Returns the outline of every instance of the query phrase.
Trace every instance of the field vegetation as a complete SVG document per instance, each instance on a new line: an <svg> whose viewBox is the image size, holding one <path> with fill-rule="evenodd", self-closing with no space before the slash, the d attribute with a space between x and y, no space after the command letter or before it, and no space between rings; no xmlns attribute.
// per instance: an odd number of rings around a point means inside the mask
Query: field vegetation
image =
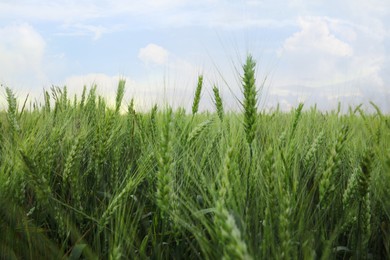
<svg viewBox="0 0 390 260"><path fill-rule="evenodd" d="M0 258L9 259L230 259L390 259L390 118L373 103L374 113L363 112L362 106L350 107L348 113L341 113L340 109L326 112L317 111L316 107L306 108L303 103L289 113L276 109L267 113L256 107L261 93L255 79L255 62L249 55L242 67L242 112L230 112L225 110L218 86L213 87L215 112L199 112L199 102L202 95L203 77L199 76L191 111L154 106L147 112L137 112L132 100L123 114L125 81L119 81L115 107L108 106L105 99L97 94L96 86L89 89L85 87L81 97L69 97L66 88L54 87L44 93L45 103L26 110L25 104L18 105L13 91L6 87L8 110L0 113Z"/></svg>

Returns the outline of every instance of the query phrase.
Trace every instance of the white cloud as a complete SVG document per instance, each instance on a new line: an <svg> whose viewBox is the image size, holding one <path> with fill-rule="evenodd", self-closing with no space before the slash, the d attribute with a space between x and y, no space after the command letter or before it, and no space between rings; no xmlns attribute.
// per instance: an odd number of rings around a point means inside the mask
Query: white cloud
<svg viewBox="0 0 390 260"><path fill-rule="evenodd" d="M25 85L35 84L44 82L46 78L43 67L43 62L45 53L46 43L42 36L31 26L27 24L21 24L0 28L0 80L14 87L19 87Z"/></svg>
<svg viewBox="0 0 390 260"><path fill-rule="evenodd" d="M202 26L227 29L239 29L251 27L273 28L292 25L292 20L297 14L325 12L332 13L334 9L340 12L345 16L350 16L356 19L372 20L371 17L383 17L389 13L389 5L386 1L380 0L367 1L361 0L329 1L294 1L287 3L283 1L267 1L247 0L237 1L203 0L196 1L184 0L150 0L138 1L120 0L114 1L66 0L48 1L2 0L0 4L0 17L5 20L32 20L58 22L64 24L80 24L85 23L89 26L102 26L107 28L107 24L115 23L116 18L128 25L128 29L144 27L165 27ZM96 24L101 19L104 23Z"/></svg>
<svg viewBox="0 0 390 260"><path fill-rule="evenodd" d="M202 71L200 67L194 64L195 62L186 59L173 54L162 47L155 44L149 44L139 50L138 57L146 66L147 76L137 81L137 94L143 102L149 106L154 103L162 103L166 102L175 107L180 106L188 108L188 104L190 104L192 99L193 91L195 88L198 76Z"/></svg>
<svg viewBox="0 0 390 260"><path fill-rule="evenodd" d="M99 25L98 26L90 25L79 24L75 24L71 26L70 26L73 32L68 34L69 35L82 35L91 34L93 35L93 39L96 40L100 39L103 34L109 32L109 30L103 26ZM66 33L63 33L63 35L66 35Z"/></svg>
<svg viewBox="0 0 390 260"><path fill-rule="evenodd" d="M326 19L319 17L300 17L298 21L301 30L290 37L284 42L283 49L284 51L291 52L297 51L311 53L309 52L318 51L327 54L343 57L347 56L352 56L353 52L352 47L348 43L344 42L331 33Z"/></svg>
<svg viewBox="0 0 390 260"><path fill-rule="evenodd" d="M135 80L130 76L109 75L105 73L92 73L68 77L59 84L59 86L66 85L70 95L80 95L84 85L90 87L96 83L98 92L108 100L108 104L112 105L115 99L116 92L119 79L126 79L126 92L124 100L128 103L131 98L134 98L137 105L139 105L139 109L144 108L148 109L157 102L160 106L165 102L175 107L180 106L187 107L192 99L192 95L196 85L197 76L200 70L190 62L184 59L171 54L166 49L154 44L149 44L139 51L140 60L146 64L157 65L155 66L146 66L146 76L139 77Z"/></svg>
<svg viewBox="0 0 390 260"><path fill-rule="evenodd" d="M347 93L340 94L326 95L326 99L327 98L330 100L334 99L339 100L343 98L350 98L363 97L363 94L359 91L355 92Z"/></svg>
<svg viewBox="0 0 390 260"><path fill-rule="evenodd" d="M165 64L168 60L169 52L161 46L152 43L139 50L138 57L141 61L148 65L149 64L161 65Z"/></svg>
<svg viewBox="0 0 390 260"><path fill-rule="evenodd" d="M14 17L28 19L51 21L59 21L64 22L77 21L95 18L102 17L105 9L101 4L97 5L88 1L54 1L43 1L35 2L19 0L13 0L9 1L5 0L0 2L0 13L3 18L10 18Z"/></svg>
<svg viewBox="0 0 390 260"><path fill-rule="evenodd" d="M274 78L277 85L300 85L317 88L346 83L357 82L364 82L370 83L365 87L378 90L382 87L384 83L380 75L383 63L383 43L380 39L375 40L363 30L353 24L337 19L333 19L326 17L302 17L298 19L300 30L285 40L283 46L279 51L281 61L280 72L282 76Z"/></svg>
<svg viewBox="0 0 390 260"><path fill-rule="evenodd" d="M71 1L61 0L53 2L45 0L33 3L20 0L6 1L0 1L0 18L8 20L20 19L31 21L47 21L59 23L67 25L71 29L75 29L76 34L81 32L77 25L85 24L86 27L90 27L92 34L97 28L100 32L103 26L105 30L115 30L115 28L111 28L112 23L117 23L116 18L120 18L120 22L128 25L120 28L121 30L145 27L148 28L164 27L175 28L189 26L201 26L228 29L240 29L250 27L267 27L271 26L275 27L285 26L287 22L280 17L270 17L268 10L275 8L275 3L270 4L265 2L243 1L236 2L232 1L204 0L195 1L185 0L156 0L134 1L125 0L109 1L91 1L87 0ZM284 3L276 3L276 6L284 7ZM249 15L244 17L241 11L243 11ZM103 24L98 21L104 20Z"/></svg>
<svg viewBox="0 0 390 260"><path fill-rule="evenodd" d="M299 95L298 93L300 92L290 90L290 89L281 88L273 87L274 88L270 88L268 92L269 95L281 97L293 96L297 96Z"/></svg>
<svg viewBox="0 0 390 260"><path fill-rule="evenodd" d="M293 105L288 101L285 99L281 99L279 102L281 110L284 111L289 111L289 110L293 109Z"/></svg>

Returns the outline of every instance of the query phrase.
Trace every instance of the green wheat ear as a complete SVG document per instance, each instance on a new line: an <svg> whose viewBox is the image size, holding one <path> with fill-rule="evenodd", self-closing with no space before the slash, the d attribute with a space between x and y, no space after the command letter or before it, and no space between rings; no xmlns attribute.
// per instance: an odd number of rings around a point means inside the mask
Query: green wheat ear
<svg viewBox="0 0 390 260"><path fill-rule="evenodd" d="M243 67L244 72L244 76L242 77L243 83L243 87L244 101L243 105L244 111L244 127L247 141L250 145L254 139L256 128L256 124L257 102L257 94L255 82L255 69L256 63L253 59L251 55L248 55L245 63Z"/></svg>
<svg viewBox="0 0 390 260"><path fill-rule="evenodd" d="M19 122L18 124L17 117L17 104L16 99L14 94L10 88L6 87L6 91L8 106L7 117L11 130L11 132L12 134L19 131L20 129Z"/></svg>
<svg viewBox="0 0 390 260"><path fill-rule="evenodd" d="M189 133L187 141L190 145L191 144L205 131L206 131L213 122L213 119L210 119L203 122L198 125Z"/></svg>
<svg viewBox="0 0 390 260"><path fill-rule="evenodd" d="M203 85L203 77L201 74L198 78L198 82L197 87L195 93L194 99L192 107L192 115L194 115L198 112L199 104L201 96L201 93Z"/></svg>
<svg viewBox="0 0 390 260"><path fill-rule="evenodd" d="M154 139L157 133L157 117L156 119L158 108L157 104L155 104L152 109L150 115L150 119L151 129L150 129L153 137Z"/></svg>
<svg viewBox="0 0 390 260"><path fill-rule="evenodd" d="M333 176L335 175L339 168L342 162L341 153L345 146L346 141L348 137L349 131L349 127L346 125L344 125L339 133L336 141L331 150L330 156L327 161L325 170L322 174L321 179L319 185L320 201L326 209L326 204L330 202L326 200L328 199L330 194L335 190L336 184L333 180Z"/></svg>
<svg viewBox="0 0 390 260"><path fill-rule="evenodd" d="M45 111L48 113L50 113L50 95L48 91L44 91L45 105Z"/></svg>
<svg viewBox="0 0 390 260"><path fill-rule="evenodd" d="M253 259L249 254L246 244L242 237L241 232L238 227L233 216L228 212L226 202L226 198L231 190L229 179L229 175L234 174L232 158L233 160L233 148L229 147L227 151L225 156L223 168L220 177L218 195L215 207L215 213L214 224L216 228L216 232L220 241L225 245L223 249L224 253L223 259Z"/></svg>
<svg viewBox="0 0 390 260"><path fill-rule="evenodd" d="M295 112L294 118L290 135L290 141L293 138L297 128L299 120L301 116L303 107L304 105L303 103L299 103L298 107Z"/></svg>
<svg viewBox="0 0 390 260"><path fill-rule="evenodd" d="M247 141L249 145L250 155L249 162L252 166L252 158L253 154L252 143L254 139L256 130L257 96L255 81L255 68L256 64L251 55L248 55L245 63L243 67L244 74L242 78L244 100L243 104L244 112L244 128L246 136ZM250 181L250 167L246 174L246 200L245 215L249 205Z"/></svg>
<svg viewBox="0 0 390 260"><path fill-rule="evenodd" d="M156 203L160 210L161 214L161 218L166 218L169 214L169 210L173 202L171 200L173 196L173 180L174 162L172 154L173 150L172 143L173 118L172 110L169 108L165 116L165 120L162 132L161 139L160 148L158 152L157 151L158 165L157 180Z"/></svg>
<svg viewBox="0 0 390 260"><path fill-rule="evenodd" d="M214 97L214 101L217 111L218 117L219 117L221 121L223 121L224 113L223 105L222 100L220 96L219 90L215 85L213 88Z"/></svg>
<svg viewBox="0 0 390 260"><path fill-rule="evenodd" d="M124 95L125 91L125 85L126 81L124 79L120 79L122 80L119 80L117 91L116 98L116 107L115 112L118 113L120 113L119 112Z"/></svg>

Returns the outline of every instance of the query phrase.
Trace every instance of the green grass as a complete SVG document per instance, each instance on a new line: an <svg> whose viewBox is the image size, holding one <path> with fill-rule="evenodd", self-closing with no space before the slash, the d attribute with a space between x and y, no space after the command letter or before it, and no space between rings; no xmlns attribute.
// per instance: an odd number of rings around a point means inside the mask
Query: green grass
<svg viewBox="0 0 390 260"><path fill-rule="evenodd" d="M199 77L191 114L186 114L184 110L153 106L150 112L138 112L131 101L126 113L121 114L125 81L119 81L115 108L107 107L104 98L97 95L96 88L84 89L81 99L68 97L66 88L54 88L44 93L45 101L43 105L35 104L32 110L19 109L12 89L5 89L9 109L0 113L0 259L11 259L146 259L350 259L390 259L390 117L373 104L376 113L366 113L359 107L351 107L348 114L340 114L337 110L324 113L301 104L293 111L286 113L277 110L272 113L259 112L257 106L258 94L254 76L255 61L249 56L243 67L243 113L225 111L218 87L213 86L215 113L199 113L203 76Z"/></svg>

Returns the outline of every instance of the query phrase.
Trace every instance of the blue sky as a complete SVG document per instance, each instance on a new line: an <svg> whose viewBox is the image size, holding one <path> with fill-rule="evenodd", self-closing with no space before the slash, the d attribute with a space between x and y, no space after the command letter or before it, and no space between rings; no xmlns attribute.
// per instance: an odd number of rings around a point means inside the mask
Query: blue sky
<svg viewBox="0 0 390 260"><path fill-rule="evenodd" d="M257 61L257 82L260 87L264 81L260 108L273 108L278 103L286 111L303 101L308 107L316 103L320 109L333 109L340 100L345 108L372 100L385 111L390 112L390 2L386 0L305 1L259 0L200 0L196 1L178 0L111 1L73 0L48 1L16 0L1 0L0 5L0 83L14 89L20 99L24 99L28 92L36 100L42 99L42 89L49 89L52 85L67 86L70 93L80 93L83 85L97 84L101 94L113 101L119 77L127 80L126 103L133 97L139 109L149 108L152 104L166 102L175 106L190 108L198 74L204 74L205 86L201 106L205 109L212 109L211 88L215 84L220 88L226 107L233 109L239 107L233 95L240 97L240 81L241 65L247 53L251 53Z"/></svg>

